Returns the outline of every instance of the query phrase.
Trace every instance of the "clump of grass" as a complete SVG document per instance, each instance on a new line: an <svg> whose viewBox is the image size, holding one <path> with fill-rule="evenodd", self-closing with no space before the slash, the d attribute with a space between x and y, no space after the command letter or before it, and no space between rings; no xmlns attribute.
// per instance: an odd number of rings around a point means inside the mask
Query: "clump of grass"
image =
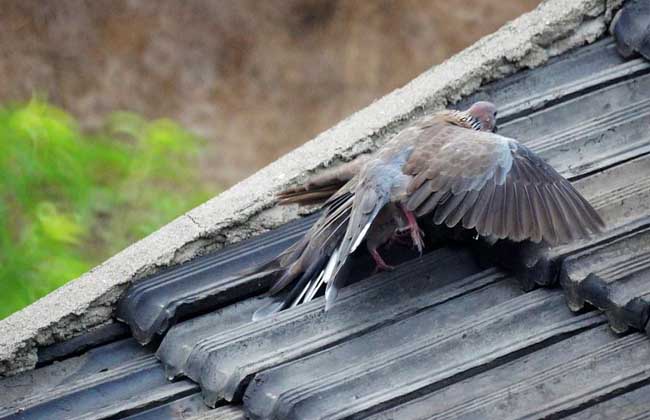
<svg viewBox="0 0 650 420"><path fill-rule="evenodd" d="M104 130L91 134L83 133L69 114L40 100L35 100L23 105L0 108L0 320L79 275L116 252L212 196L216 192L200 182L197 161L202 141L170 120L149 121L130 113L115 113L108 118Z"/></svg>

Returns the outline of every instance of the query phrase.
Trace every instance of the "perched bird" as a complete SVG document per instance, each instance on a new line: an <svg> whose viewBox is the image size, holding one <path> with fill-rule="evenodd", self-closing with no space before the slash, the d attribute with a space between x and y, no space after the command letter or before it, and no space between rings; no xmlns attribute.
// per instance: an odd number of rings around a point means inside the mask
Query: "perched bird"
<svg viewBox="0 0 650 420"><path fill-rule="evenodd" d="M414 245L421 250L423 241L417 218L431 218L435 224L450 227L461 226L491 240L506 238L516 241L526 240L556 244L574 240L602 230L604 223L597 213L572 185L529 149L515 140L495 134L496 107L488 102L477 102L465 111L445 110L426 117L397 134L371 155L313 179L303 186L285 191L279 196L282 202L310 203L326 199L321 216L303 238L273 261L256 271L264 274L273 273L277 278L269 291L272 296L288 289L285 295L256 312L256 318L311 300L325 287L326 310L334 302L341 286L339 273L350 255L364 242L379 268L390 268L376 251L379 246L400 232L407 232Z"/></svg>

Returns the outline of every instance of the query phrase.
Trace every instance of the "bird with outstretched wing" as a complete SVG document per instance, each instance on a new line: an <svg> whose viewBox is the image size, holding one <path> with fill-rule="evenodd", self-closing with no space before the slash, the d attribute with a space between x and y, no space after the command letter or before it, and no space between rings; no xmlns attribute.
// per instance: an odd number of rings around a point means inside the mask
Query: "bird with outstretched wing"
<svg viewBox="0 0 650 420"><path fill-rule="evenodd" d="M326 309L334 302L341 286L340 271L351 254L364 242L379 268L389 269L376 249L396 235L408 233L413 244L421 251L423 244L418 219L429 218L435 224L472 230L491 241L505 238L515 241L545 242L551 245L568 242L599 232L604 228L604 222L593 208L570 183L532 151L515 140L494 133L497 110L490 102L477 102L466 111L445 110L426 117L397 134L372 154L363 156L338 168L326 171L311 178L303 185L289 189L279 195L280 202L306 204L324 202L322 215L302 239L264 267L254 269L248 275L272 274L277 277L268 294L275 296L287 290L281 297L256 312L255 319L310 300L325 289Z"/></svg>

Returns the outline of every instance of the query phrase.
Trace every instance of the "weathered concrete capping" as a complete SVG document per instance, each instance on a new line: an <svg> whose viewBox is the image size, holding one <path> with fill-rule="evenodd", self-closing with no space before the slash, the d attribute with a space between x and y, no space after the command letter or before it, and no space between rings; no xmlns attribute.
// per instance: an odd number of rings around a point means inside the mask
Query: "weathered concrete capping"
<svg viewBox="0 0 650 420"><path fill-rule="evenodd" d="M161 268L188 260L198 255L274 227L298 216L296 208L274 208L274 193L319 168L335 164L374 148L410 121L428 111L439 108L475 91L482 83L501 78L522 68L539 66L550 58L576 46L592 42L605 32L614 10L624 0L547 0L533 11L520 17L441 64L425 72L405 86L390 93L223 193L175 220L72 282L0 322L0 376L6 376L35 367L38 347L60 341L110 321L114 303L130 283Z"/></svg>

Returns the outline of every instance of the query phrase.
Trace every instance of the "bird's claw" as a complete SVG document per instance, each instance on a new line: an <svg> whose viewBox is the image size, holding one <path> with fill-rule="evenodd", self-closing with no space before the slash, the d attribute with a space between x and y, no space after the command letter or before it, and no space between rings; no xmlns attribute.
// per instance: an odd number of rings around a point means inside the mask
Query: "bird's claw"
<svg viewBox="0 0 650 420"><path fill-rule="evenodd" d="M418 225L416 217L414 213L408 210L404 207L401 208L407 220L407 225L405 229L410 232L411 239L413 244L420 254L421 255L423 251L424 247L424 242L422 238L424 237L424 233Z"/></svg>
<svg viewBox="0 0 650 420"><path fill-rule="evenodd" d="M415 225L415 226L411 228L410 232L412 241L414 245L420 254L421 255L423 251L424 247L424 243L423 239L424 233L419 227L420 226Z"/></svg>
<svg viewBox="0 0 650 420"><path fill-rule="evenodd" d="M370 251L372 257L376 265L374 272L375 274L380 271L391 271L395 269L395 266L390 265L386 263L376 249Z"/></svg>

